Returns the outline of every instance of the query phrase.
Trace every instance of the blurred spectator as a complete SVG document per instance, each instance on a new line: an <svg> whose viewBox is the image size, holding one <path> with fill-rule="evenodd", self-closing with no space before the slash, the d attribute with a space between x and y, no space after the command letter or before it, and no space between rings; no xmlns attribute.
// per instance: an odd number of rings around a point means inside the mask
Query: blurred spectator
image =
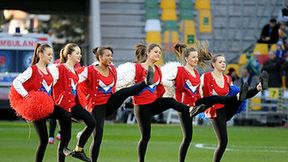
<svg viewBox="0 0 288 162"><path fill-rule="evenodd" d="M268 86L271 87L276 87L280 88L282 85L282 81L281 72L282 74L281 67L282 67L280 59L277 58L274 52L269 52L269 60L264 63L262 70L266 70L268 72L269 76L269 81Z"/></svg>
<svg viewBox="0 0 288 162"><path fill-rule="evenodd" d="M239 77L236 72L236 70L232 67L228 69L228 71L227 75L231 77L233 82L239 79Z"/></svg>
<svg viewBox="0 0 288 162"><path fill-rule="evenodd" d="M240 87L244 82L247 82L249 86L249 88L257 87L255 86L257 85L259 81L259 77L255 75L250 75L249 71L248 71L247 67L243 67L245 68L241 68L241 75L240 75L241 77L239 79L234 81L233 83L238 86Z"/></svg>
<svg viewBox="0 0 288 162"><path fill-rule="evenodd" d="M278 24L280 24L278 32L279 37L279 41L277 42L281 41L285 48L286 50L287 46L287 42L288 34L287 26L285 22L281 22Z"/></svg>
<svg viewBox="0 0 288 162"><path fill-rule="evenodd" d="M247 56L248 62L246 66L247 69L249 73L250 77L257 76L260 74L260 64L256 58L255 56L251 55L251 53L247 53L246 58Z"/></svg>
<svg viewBox="0 0 288 162"><path fill-rule="evenodd" d="M287 56L283 66L283 74L285 77L285 87L288 88L288 58Z"/></svg>
<svg viewBox="0 0 288 162"><path fill-rule="evenodd" d="M287 25L288 19L288 0L285 0L284 4L285 2L285 7L281 9L278 15L277 21L280 22L285 22Z"/></svg>
<svg viewBox="0 0 288 162"><path fill-rule="evenodd" d="M262 29L261 35L260 36L260 40L259 38L258 43L274 44L277 43L277 42L279 38L278 33L279 25L278 27L276 19L272 18L271 20L270 18L269 24L266 24Z"/></svg>

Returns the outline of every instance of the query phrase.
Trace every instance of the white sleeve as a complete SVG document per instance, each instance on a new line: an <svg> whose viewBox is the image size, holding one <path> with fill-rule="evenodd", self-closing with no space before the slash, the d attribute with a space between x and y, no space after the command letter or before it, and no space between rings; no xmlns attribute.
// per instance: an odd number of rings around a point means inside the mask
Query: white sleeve
<svg viewBox="0 0 288 162"><path fill-rule="evenodd" d="M200 79L199 92L202 99L204 95L203 94L204 81L204 77L205 73L201 75Z"/></svg>
<svg viewBox="0 0 288 162"><path fill-rule="evenodd" d="M32 68L30 67L28 67L25 71L17 76L13 82L14 83L12 83L16 91L23 97L24 97L28 94L27 90L23 87L23 83L25 83L30 77L31 79L32 73Z"/></svg>
<svg viewBox="0 0 288 162"><path fill-rule="evenodd" d="M135 64L130 62L128 62L123 64L122 64L117 67L117 80L116 89L119 89L130 86L134 84L134 80L136 75L136 71Z"/></svg>
<svg viewBox="0 0 288 162"><path fill-rule="evenodd" d="M178 69L179 68L174 68L176 69L171 69L171 71L169 73L165 72L164 74L162 71L162 84L166 87L170 87L174 86L175 80L177 75Z"/></svg>
<svg viewBox="0 0 288 162"><path fill-rule="evenodd" d="M88 75L88 67L85 67L83 71L79 74L78 73L79 79L79 83L83 82L87 79Z"/></svg>
<svg viewBox="0 0 288 162"><path fill-rule="evenodd" d="M53 78L53 84L54 86L57 82L59 78L59 71L57 65L59 64L53 64L49 66L48 67L49 71L51 74Z"/></svg>
<svg viewBox="0 0 288 162"><path fill-rule="evenodd" d="M168 63L167 63L161 67L162 77L162 84L166 87L170 87L174 86L174 84L177 74L178 70L178 66L180 66L182 65L178 62L170 62Z"/></svg>

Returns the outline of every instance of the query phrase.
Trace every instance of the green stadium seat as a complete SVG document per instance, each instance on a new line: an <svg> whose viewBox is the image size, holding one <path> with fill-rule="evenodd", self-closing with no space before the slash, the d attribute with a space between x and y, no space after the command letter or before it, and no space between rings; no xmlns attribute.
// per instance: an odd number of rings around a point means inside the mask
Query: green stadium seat
<svg viewBox="0 0 288 162"><path fill-rule="evenodd" d="M164 27L164 31L168 30L177 31L178 31L178 25L176 21L163 21Z"/></svg>
<svg viewBox="0 0 288 162"><path fill-rule="evenodd" d="M160 15L159 10L158 8L146 8L145 17L147 19L160 19Z"/></svg>
<svg viewBox="0 0 288 162"><path fill-rule="evenodd" d="M191 9L180 9L179 18L181 20L187 20L194 19L194 13L193 9L189 8Z"/></svg>
<svg viewBox="0 0 288 162"><path fill-rule="evenodd" d="M179 8L182 9L189 9L194 8L194 5L192 1L190 0L180 0L179 3Z"/></svg>
<svg viewBox="0 0 288 162"><path fill-rule="evenodd" d="M159 6L158 1L156 0L145 0L145 6L146 10L148 8L157 8L158 10Z"/></svg>

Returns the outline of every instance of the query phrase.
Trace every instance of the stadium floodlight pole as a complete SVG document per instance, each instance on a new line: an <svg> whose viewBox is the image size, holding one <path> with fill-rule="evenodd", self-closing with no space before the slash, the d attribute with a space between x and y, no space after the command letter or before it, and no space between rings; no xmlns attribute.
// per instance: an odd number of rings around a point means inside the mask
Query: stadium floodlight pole
<svg viewBox="0 0 288 162"><path fill-rule="evenodd" d="M100 21L100 4L99 0L90 0L89 11L89 50L95 47L97 47L101 45L101 31L100 26L101 28ZM90 64L92 64L95 60L95 59L94 55L88 55L88 59L87 63Z"/></svg>

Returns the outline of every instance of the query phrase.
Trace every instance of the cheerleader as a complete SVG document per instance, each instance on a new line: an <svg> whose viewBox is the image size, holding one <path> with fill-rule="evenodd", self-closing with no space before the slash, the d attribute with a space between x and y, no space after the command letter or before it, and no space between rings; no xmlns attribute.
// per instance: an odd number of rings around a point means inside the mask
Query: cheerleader
<svg viewBox="0 0 288 162"><path fill-rule="evenodd" d="M242 102L243 101L233 100L224 105L222 104L215 104L210 108L205 111L205 115L211 119L212 125L218 140L218 145L215 151L213 159L214 162L220 162L228 143L227 128L226 122L234 116ZM231 89L232 81L230 78L223 74L226 68L226 63L224 55L216 55L212 57L212 63L213 71L205 73L201 77L200 88L199 90L202 97L215 95L224 96L229 94L229 90ZM249 90L244 98L250 98L254 96L263 89L267 89L268 83L268 76L267 72L263 71L260 77L260 83L254 88ZM198 101L200 102L201 98L200 100L196 101L196 106Z"/></svg>
<svg viewBox="0 0 288 162"><path fill-rule="evenodd" d="M96 126L94 132L94 136L93 141L91 147L91 158L93 162L97 161L99 155L101 142L103 137L104 125L105 117L107 117L114 113L123 103L128 97L136 94L143 90L148 85L153 84L153 71L151 68L148 72L146 80L140 83L128 88L123 88L123 80L119 80L118 88L121 89L116 92L117 72L116 68L112 64L113 49L110 47L100 47L93 49L93 53L94 53L98 62L95 63L85 68L82 73L79 74L80 80L79 93L83 92L80 101L85 108L93 115L96 120ZM127 73L125 77L129 77Z"/></svg>
<svg viewBox="0 0 288 162"><path fill-rule="evenodd" d="M53 86L53 96L55 104L55 108L65 112L69 116L70 120L66 123L60 122L61 137L61 141L58 150L64 154L59 154L58 161L65 161L65 155L71 155L76 158L80 159L84 161L91 161L84 152L83 148L94 129L95 125L95 120L91 114L80 106L77 101L77 93L76 88L79 80L78 75L75 70L75 64L79 63L81 58L81 51L78 45L73 43L70 43L65 45L60 55L60 64L55 66L51 66L51 72L54 81ZM63 148L67 147L71 137L71 124L72 126L71 118L84 122L86 126L83 131L79 139L76 147L72 152Z"/></svg>
<svg viewBox="0 0 288 162"><path fill-rule="evenodd" d="M56 110L54 110L54 104L51 95L51 91L53 79L50 73L47 68L47 64L48 65L52 59L53 55L52 48L47 44L41 44L37 43L35 47L32 62L32 66L28 67L23 73L18 75L13 82L11 90L9 96L11 107L21 116L25 119L32 122L36 130L40 142L36 151L35 162L42 162L44 157L45 152L48 142L48 135L46 123L46 119L49 115L61 119L61 118L65 119L65 115L62 114Z"/></svg>
<svg viewBox="0 0 288 162"><path fill-rule="evenodd" d="M167 91L166 96L175 96L176 100L183 103L188 106L195 106L195 102L201 97L199 91L200 80L200 76L196 69L195 69L198 64L203 68L205 67L207 61L211 60L212 56L208 49L208 43L205 48L202 48L199 43L199 47L198 51L193 48L188 48L187 45L178 43L174 47L174 51L179 60L180 60L186 65L182 66L179 63L173 62L165 64L161 69L163 73L163 84ZM179 148L179 162L184 162L186 157L187 151L192 140L193 127L192 122L192 117L184 113L179 112L179 117L182 130L183 134L183 139L181 144ZM214 103L227 103L237 99L236 95L232 96L225 96L221 97L219 96L215 96L207 97L203 99L202 104L206 103L205 107L201 105L201 109L196 110L192 112L193 116L194 116L198 113L207 109L207 103ZM248 85L243 88L240 96L238 96L238 99L241 99L241 97L245 96L248 89Z"/></svg>
<svg viewBox="0 0 288 162"><path fill-rule="evenodd" d="M146 152L148 143L150 139L151 131L151 120L153 116L162 112L170 108L172 108L180 112L188 114L192 111L193 107L188 106L178 102L172 98L164 98L162 97L165 91L164 87L161 82L162 80L162 76L161 69L154 64L160 59L161 55L161 47L157 44L150 44L147 48L145 45L139 44L137 47L136 52L137 62L139 62L129 69L134 72L132 79L136 84L142 82L149 66L153 67L154 73L154 84L152 84L136 95L133 96L134 103L135 107L134 106L134 111L137 121L141 135L141 138L138 144L138 162L144 162Z"/></svg>

